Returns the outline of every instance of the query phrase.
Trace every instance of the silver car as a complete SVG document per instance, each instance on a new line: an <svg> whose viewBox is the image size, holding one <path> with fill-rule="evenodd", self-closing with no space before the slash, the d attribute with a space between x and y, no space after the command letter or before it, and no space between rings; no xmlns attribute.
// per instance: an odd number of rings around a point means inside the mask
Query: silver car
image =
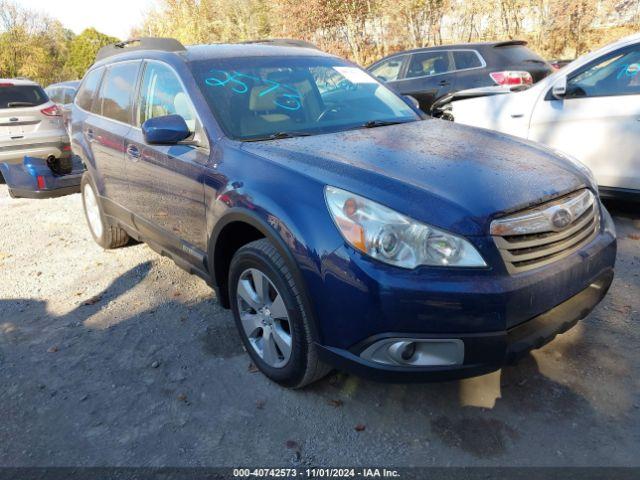
<svg viewBox="0 0 640 480"><path fill-rule="evenodd" d="M69 158L70 152L69 139L63 123L62 111L58 105L51 101L41 86L32 81L19 79L0 79L0 162L21 163L25 156L41 158Z"/></svg>

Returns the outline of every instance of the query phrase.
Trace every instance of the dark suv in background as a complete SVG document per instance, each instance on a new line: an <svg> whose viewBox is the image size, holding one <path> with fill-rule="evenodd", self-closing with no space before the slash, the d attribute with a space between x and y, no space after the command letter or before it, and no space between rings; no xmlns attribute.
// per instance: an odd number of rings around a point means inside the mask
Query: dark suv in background
<svg viewBox="0 0 640 480"><path fill-rule="evenodd" d="M508 86L527 85L538 81L553 72L551 65L527 47L527 41L510 41L439 46L396 53L381 60L368 67L369 72L401 94L415 96L424 112L430 113L431 107L435 101L452 92L474 88L499 85Z"/></svg>
<svg viewBox="0 0 640 480"><path fill-rule="evenodd" d="M355 64L315 49L252 44L184 46L167 38L117 45L103 50L84 78L73 105L72 147L88 168L82 180L82 199L90 230L97 243L106 249L124 246L130 237L141 240L215 288L221 305L232 310L240 336L255 365L272 380L296 388L318 379L333 366L373 378L397 381L446 379L483 374L546 342L588 314L603 297L612 282L616 243L612 219L600 202L590 171L545 148L488 131L430 119Z"/></svg>

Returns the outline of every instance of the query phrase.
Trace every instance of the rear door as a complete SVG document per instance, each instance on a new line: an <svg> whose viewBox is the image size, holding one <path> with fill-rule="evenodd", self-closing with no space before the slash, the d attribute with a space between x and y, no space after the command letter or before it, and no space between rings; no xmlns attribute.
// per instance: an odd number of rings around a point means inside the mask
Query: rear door
<svg viewBox="0 0 640 480"><path fill-rule="evenodd" d="M127 206L129 199L129 191L125 171L125 140L131 128L133 99L141 62L137 61L126 61L107 66L96 103L93 107L95 114L90 116L85 122L85 135L92 148L93 156L100 180L102 189L101 194L121 206Z"/></svg>
<svg viewBox="0 0 640 480"><path fill-rule="evenodd" d="M600 186L640 190L640 151L637 147L640 136L640 45L635 45L608 54L595 60L578 70L568 73L566 96L559 101L548 92L537 102L532 117L530 129L530 138L573 155L592 169Z"/></svg>
<svg viewBox="0 0 640 480"><path fill-rule="evenodd" d="M455 86L455 91L493 85L493 81L486 70L486 63L478 51L471 49L452 50L456 81Z"/></svg>
<svg viewBox="0 0 640 480"><path fill-rule="evenodd" d="M139 229L157 242L161 243L178 255L193 261L190 253L194 249L184 246L184 241L204 252L206 243L203 177L209 154L203 129L189 95L173 68L161 62L147 61L140 87L135 126L130 130L126 144L126 168L132 202L132 211L147 221L140 223ZM183 145L147 145L140 126L148 119L173 114L182 115L193 134Z"/></svg>
<svg viewBox="0 0 640 480"><path fill-rule="evenodd" d="M454 72L454 65L451 52L444 50L439 51L429 51L411 54L407 61L406 71L403 78L398 81L395 88L402 94L413 96L418 100L423 111L428 112L434 101L449 92L455 89L456 80Z"/></svg>

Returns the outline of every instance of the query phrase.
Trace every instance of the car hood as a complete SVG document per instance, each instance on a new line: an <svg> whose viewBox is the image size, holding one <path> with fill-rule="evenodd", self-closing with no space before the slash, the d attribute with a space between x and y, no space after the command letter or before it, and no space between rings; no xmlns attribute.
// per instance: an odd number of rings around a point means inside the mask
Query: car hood
<svg viewBox="0 0 640 480"><path fill-rule="evenodd" d="M503 134L437 120L424 120L405 124L272 141L244 143L242 149L265 159L283 164L324 183L348 190L386 205L413 218L456 232L471 235L487 234L490 221L497 216L533 205L590 184L588 178L577 166L544 147Z"/></svg>

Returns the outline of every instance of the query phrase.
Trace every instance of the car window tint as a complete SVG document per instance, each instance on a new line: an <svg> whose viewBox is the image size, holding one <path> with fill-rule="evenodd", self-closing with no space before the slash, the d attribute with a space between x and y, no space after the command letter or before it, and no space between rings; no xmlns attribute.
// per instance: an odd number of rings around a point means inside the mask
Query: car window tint
<svg viewBox="0 0 640 480"><path fill-rule="evenodd" d="M0 84L0 108L15 108L35 106L43 104L48 101L48 97L43 89L37 85L14 85L9 82Z"/></svg>
<svg viewBox="0 0 640 480"><path fill-rule="evenodd" d="M372 69L371 73L379 79L383 81L393 81L398 79L403 61L403 56L398 58L393 58L385 61L379 64Z"/></svg>
<svg viewBox="0 0 640 480"><path fill-rule="evenodd" d="M262 139L283 132L294 132L298 134L316 134L358 128L369 122L395 122L414 121L419 119L415 112L399 97L387 87L372 76L354 65L336 58L310 55L297 57L254 57L204 60L190 64L206 101L226 133L232 138L246 140Z"/></svg>
<svg viewBox="0 0 640 480"><path fill-rule="evenodd" d="M428 52L413 54L411 58L406 76L408 78L438 75L452 70L449 59L449 53L446 51L440 51L438 52Z"/></svg>
<svg viewBox="0 0 640 480"><path fill-rule="evenodd" d="M146 68L142 84L138 113L138 126L151 118L175 114L182 116L187 124L191 133L195 132L196 126L196 116L189 98L183 88L175 73L168 67L159 63L149 63Z"/></svg>
<svg viewBox="0 0 640 480"><path fill-rule="evenodd" d="M566 98L592 97L636 94L640 94L640 45L625 51L615 53L604 58L568 80Z"/></svg>
<svg viewBox="0 0 640 480"><path fill-rule="evenodd" d="M96 96L97 92L104 69L100 68L91 71L87 74L78 91L76 98L76 104L81 108L87 111L92 111L93 100Z"/></svg>
<svg viewBox="0 0 640 480"><path fill-rule="evenodd" d="M482 67L481 61L476 52L472 51L453 51L455 66L456 70L475 68Z"/></svg>
<svg viewBox="0 0 640 480"><path fill-rule="evenodd" d="M139 62L129 62L114 65L108 68L102 85L100 97L101 109L101 114L106 117L125 123L130 123L131 119L132 93L134 89L138 72Z"/></svg>

